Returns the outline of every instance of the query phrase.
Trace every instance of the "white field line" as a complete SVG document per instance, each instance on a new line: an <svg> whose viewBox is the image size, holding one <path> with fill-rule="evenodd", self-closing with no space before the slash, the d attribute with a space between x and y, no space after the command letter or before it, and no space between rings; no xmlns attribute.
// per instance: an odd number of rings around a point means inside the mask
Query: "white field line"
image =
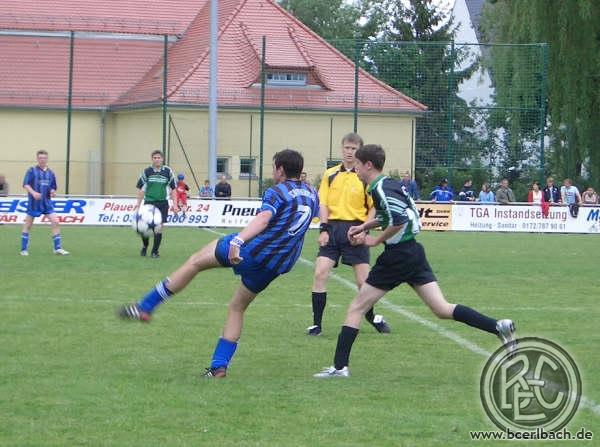
<svg viewBox="0 0 600 447"><path fill-rule="evenodd" d="M476 354L489 358L492 353L472 342L451 331L446 329L435 323L419 316L398 305L391 303L385 299L378 301L386 308L424 326L453 341L462 347ZM600 405L588 398L582 395L580 401L582 406L590 409L595 414L600 416ZM329 276L353 291L357 290L356 285L352 282L334 273ZM299 260L304 265L314 268L314 263L301 257ZM226 234L207 228L205 230L221 236Z"/></svg>

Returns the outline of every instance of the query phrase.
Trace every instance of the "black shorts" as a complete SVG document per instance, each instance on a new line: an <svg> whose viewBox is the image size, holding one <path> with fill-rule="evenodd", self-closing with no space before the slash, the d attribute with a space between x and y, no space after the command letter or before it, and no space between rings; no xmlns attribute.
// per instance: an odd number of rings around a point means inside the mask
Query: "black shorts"
<svg viewBox="0 0 600 447"><path fill-rule="evenodd" d="M412 286L419 285L423 285L437 280L427 260L423 246L413 240L386 247L382 254L378 257L375 264L370 271L366 282L370 285L382 290L390 290L405 282Z"/></svg>
<svg viewBox="0 0 600 447"><path fill-rule="evenodd" d="M335 268L338 265L340 256L343 264L352 266L359 264L369 264L370 261L369 250L367 246L361 245L354 246L349 243L347 236L347 232L350 227L364 223L360 221L344 221L334 220L329 222L329 241L327 245L319 248L318 256L326 257L335 261Z"/></svg>
<svg viewBox="0 0 600 447"><path fill-rule="evenodd" d="M163 200L159 201L144 201L144 204L151 205L155 206L160 212L162 217L162 222L164 225L167 221L167 219L169 208L169 204L167 200Z"/></svg>

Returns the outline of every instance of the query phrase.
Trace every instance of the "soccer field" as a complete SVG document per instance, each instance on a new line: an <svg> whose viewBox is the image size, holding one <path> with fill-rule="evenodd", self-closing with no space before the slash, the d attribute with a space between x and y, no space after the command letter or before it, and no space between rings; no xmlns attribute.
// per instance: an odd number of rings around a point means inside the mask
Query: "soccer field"
<svg viewBox="0 0 600 447"><path fill-rule="evenodd" d="M31 230L30 257L18 256L20 227L0 226L0 262L2 277L0 339L0 445L5 446L204 446L460 446L470 443L469 430L496 430L483 411L479 396L479 379L487 355L500 346L497 338L452 321L438 321L405 285L392 292L376 308L390 324L393 333L383 336L364 324L352 353L350 379L316 380L311 375L332 362L337 335L351 296L352 270L338 267L330 283L322 337L306 337L304 329L312 323L310 297L317 234L309 232L301 261L256 299L248 310L242 339L226 380L202 380L200 375L209 362L224 320L227 302L238 283L231 271L222 269L201 273L189 287L158 310L150 324L123 322L114 317L117 305L133 301L179 265L194 249L215 238L215 234L198 228L167 229L159 260L139 257L139 240L129 228L63 228L63 242L71 257L52 256L49 228L36 226ZM585 400L568 427L573 433L582 427L595 431L593 445L600 439L600 378L597 372L600 361L598 254L600 243L598 236L458 233L425 233L418 238L425 246L432 266L449 301L466 304L496 318L513 318L519 336L539 336L557 342L575 358L582 377Z"/></svg>

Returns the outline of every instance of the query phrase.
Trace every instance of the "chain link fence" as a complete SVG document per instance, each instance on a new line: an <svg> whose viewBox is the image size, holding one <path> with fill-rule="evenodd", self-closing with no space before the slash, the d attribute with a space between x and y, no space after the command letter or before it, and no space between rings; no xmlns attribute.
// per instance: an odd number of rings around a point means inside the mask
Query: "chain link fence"
<svg viewBox="0 0 600 447"><path fill-rule="evenodd" d="M546 118L547 47L543 45L485 45L449 42L391 42L347 40L328 43L300 36L258 39L241 36L243 42L219 41L220 52L228 55L227 46L235 44L241 56L230 60L219 59L219 141L217 170L237 184L233 195L254 196L269 173L273 148L298 145L306 153L308 178L316 182L326 166L339 159L339 137L350 131L366 132L369 142L379 142L399 157L385 168L394 176L410 170L426 193L445 176L459 190L465 178L472 178L477 189L485 181L494 182L505 175L515 184L519 200L524 198L526 185L544 175L544 129ZM175 171L184 172L194 190L208 177L207 67L200 62L204 49L190 42L184 48L175 36L115 35L92 33L32 33L0 32L0 53L4 59L0 82L0 113L4 118L7 150L2 150L0 174L12 174L12 185L19 185L21 173L32 163L37 148L50 148L52 166L66 185L65 193L131 193L136 175L149 163L150 150L162 148ZM517 65L528 70L510 70Z"/></svg>

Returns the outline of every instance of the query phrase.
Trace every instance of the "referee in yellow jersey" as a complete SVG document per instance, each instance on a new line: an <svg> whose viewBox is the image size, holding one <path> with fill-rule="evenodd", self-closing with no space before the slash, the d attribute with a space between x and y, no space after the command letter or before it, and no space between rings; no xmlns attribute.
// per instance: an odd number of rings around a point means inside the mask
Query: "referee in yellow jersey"
<svg viewBox="0 0 600 447"><path fill-rule="evenodd" d="M322 320L327 298L326 285L331 269L338 266L340 258L342 263L353 267L356 284L359 289L366 279L369 271L369 249L364 245L351 245L347 236L348 228L361 224L374 216L373 200L366 192L366 187L354 171L356 150L363 146L363 139L357 133L349 133L342 138L342 163L325 171L319 189L320 211L319 215L320 219L319 250L316 261L312 292L313 325L307 328L308 335L316 336L322 333ZM381 315L375 315L372 307L364 316L379 333L387 333L391 330Z"/></svg>

